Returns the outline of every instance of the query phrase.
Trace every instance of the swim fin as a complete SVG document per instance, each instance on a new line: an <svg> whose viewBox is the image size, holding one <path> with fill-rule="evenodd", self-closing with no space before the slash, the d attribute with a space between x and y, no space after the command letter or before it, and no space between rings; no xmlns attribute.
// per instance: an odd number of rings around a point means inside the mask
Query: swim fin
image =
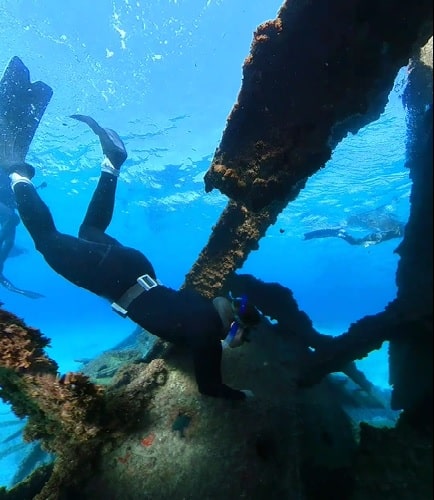
<svg viewBox="0 0 434 500"><path fill-rule="evenodd" d="M0 81L0 165L6 165L24 163L32 140L42 117L54 93L51 87L41 81L30 83L30 72L18 56L14 56L10 61Z"/></svg>
<svg viewBox="0 0 434 500"><path fill-rule="evenodd" d="M114 168L119 169L126 159L127 158L127 154L125 146L118 134L112 129L102 127L90 116L78 114L76 114L69 116L72 118L87 124L91 129L99 138L104 155L110 160Z"/></svg>

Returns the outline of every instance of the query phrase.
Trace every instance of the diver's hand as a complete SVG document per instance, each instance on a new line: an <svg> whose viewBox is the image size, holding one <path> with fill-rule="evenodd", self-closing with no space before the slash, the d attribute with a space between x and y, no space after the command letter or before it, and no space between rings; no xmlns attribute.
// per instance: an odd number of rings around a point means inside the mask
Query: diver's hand
<svg viewBox="0 0 434 500"><path fill-rule="evenodd" d="M245 394L246 399L253 399L255 397L254 393L250 390L244 389L246 390L241 390L241 392Z"/></svg>

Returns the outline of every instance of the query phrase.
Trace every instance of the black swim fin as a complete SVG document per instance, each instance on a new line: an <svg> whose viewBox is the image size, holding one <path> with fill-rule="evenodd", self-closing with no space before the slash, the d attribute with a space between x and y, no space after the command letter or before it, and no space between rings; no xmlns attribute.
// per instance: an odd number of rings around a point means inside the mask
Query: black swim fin
<svg viewBox="0 0 434 500"><path fill-rule="evenodd" d="M32 140L42 117L54 93L51 87L41 81L31 83L29 71L19 57L15 56L10 61L0 81L0 164L4 166L9 164L24 163Z"/></svg>
<svg viewBox="0 0 434 500"><path fill-rule="evenodd" d="M102 127L90 116L78 114L76 114L69 116L72 118L87 124L91 129L99 138L104 155L109 159L113 166L118 170L127 158L127 154L125 146L118 134L112 129Z"/></svg>

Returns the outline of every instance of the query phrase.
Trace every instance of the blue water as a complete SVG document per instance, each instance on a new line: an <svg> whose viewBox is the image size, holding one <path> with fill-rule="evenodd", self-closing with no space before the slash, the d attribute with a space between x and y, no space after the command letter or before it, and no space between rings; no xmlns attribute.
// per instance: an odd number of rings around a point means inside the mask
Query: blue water
<svg viewBox="0 0 434 500"><path fill-rule="evenodd" d="M114 0L64 2L29 0L0 0L0 73L14 55L19 56L30 69L32 80L43 80L54 88L54 95L34 139L28 159L37 169L35 184L46 180L48 187L41 192L62 231L76 233L97 180L101 157L97 139L87 127L68 118L73 113L90 114L105 126L116 129L125 140L129 153L118 191L117 210L110 231L118 240L144 250L164 283L177 289L206 243L211 230L227 201L219 192L204 193L203 179L241 85L243 59L248 54L254 28L262 22L275 17L281 2L274 0L153 0L145 3ZM410 181L404 165L405 116L400 99L404 70L399 73L387 107L381 119L340 143L327 166L310 179L298 198L286 208L242 269L267 282L276 281L292 289L301 309L308 313L318 331L337 335L362 316L379 312L396 295L395 276L398 258L394 251L400 240L392 240L373 247L354 247L337 238L303 241L304 232L343 225L350 216L380 207L404 221L408 220ZM16 242L28 252L7 261L4 274L18 286L43 293L45 298L33 301L0 289L0 299L7 308L52 339L48 354L59 363L61 372L78 369L78 359L95 356L119 342L134 329L134 324L112 313L107 302L67 283L55 274L35 251L26 230L20 224ZM373 382L385 388L388 384L387 350L386 346L358 364ZM22 450L0 459L0 484L9 485L22 456ZM0 406L0 422L13 420L7 406ZM9 424L0 429L0 441L16 430ZM19 437L7 446L21 443Z"/></svg>

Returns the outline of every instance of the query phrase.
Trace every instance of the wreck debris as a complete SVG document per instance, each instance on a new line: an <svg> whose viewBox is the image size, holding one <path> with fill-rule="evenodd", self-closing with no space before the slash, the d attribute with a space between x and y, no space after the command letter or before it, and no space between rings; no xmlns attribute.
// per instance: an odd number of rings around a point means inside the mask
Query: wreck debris
<svg viewBox="0 0 434 500"><path fill-rule="evenodd" d="M422 28L431 17L430 5L425 0L417 4L397 3L391 13L387 2L342 2L320 6L308 1L286 2L276 21L267 23L258 29L251 54L245 63L245 82L206 180L206 190L218 188L232 198L214 230L209 243L186 280L186 286L193 286L208 297L223 289L234 270L240 266L290 199L296 196L309 175L323 166L330 154L331 146L342 138L348 130L355 130L378 115L384 105L390 86L399 66L405 64L411 47L425 36ZM56 364L42 353L48 339L1 310L0 325L4 336L0 358L1 395L10 401L18 415L29 415L27 438L41 440L57 457L51 479L37 498L54 499L60 488L71 482L71 472L82 466L80 480L91 471L92 460L107 432L137 421L141 410L149 401L146 391L165 384L165 365L161 360L118 370L113 386L107 389L91 384L85 375L71 373L59 379ZM271 436L258 433L250 438L254 446L243 446L237 462L243 464L236 477L249 483L248 493L254 494L254 476L241 459L250 452L256 454L258 475L266 465L281 464L278 443L289 454L284 467L266 484L265 495L286 474L295 484L285 484L284 491L300 492L299 453L296 433L299 431L294 399L282 401L280 397L266 408L264 422L274 419ZM320 378L331 371L344 368L346 362L373 348L385 337L399 343L396 332L401 320L388 311L376 318L363 318L344 335L332 342L319 336L305 323L309 343L318 342L309 369L309 377ZM425 338L422 347L427 346L426 333L432 330L432 317L414 314L415 308L405 308L409 315L403 318L406 338L415 331ZM264 352L252 350L251 354L263 363L251 365L251 380L263 382L269 370ZM241 407L235 422L240 427L249 421L252 430L260 420L246 407ZM402 393L396 403L411 407L407 390L402 391L404 374L397 371L393 375ZM273 381L294 398L296 391L290 378L275 377ZM397 277L402 286L399 305L407 305L412 295L405 293L405 272ZM154 447L159 439L148 434L138 442L141 449ZM130 451L125 450L118 458L118 462L128 466L135 458ZM283 444L278 430L290 421L293 435L285 434L287 441ZM233 421L226 417L226 436L236 438ZM377 325L376 335L363 340L362 333ZM212 412L205 416L220 430ZM403 258L408 256L405 244L399 250ZM408 353L408 342L403 350L397 349L395 354ZM303 46L317 48L308 53L309 61ZM146 486L147 478L143 477L140 486ZM257 406L256 416L265 410ZM267 92L272 97L270 101L264 98ZM288 101L288 106L282 106L283 99ZM279 373L280 365L272 366Z"/></svg>
<svg viewBox="0 0 434 500"><path fill-rule="evenodd" d="M134 499L145 498L265 498L267 491L277 491L284 498L296 498L301 489L298 471L298 417L295 398L297 393L291 370L274 361L276 346L265 334L260 340L260 349L251 356L240 350L233 350L225 356L222 368L228 381L251 389L258 397L253 401L231 402L198 394L190 357L185 355L185 349L173 348L166 362L168 370L167 382L156 392L151 404L136 421L139 427L112 446L108 444L101 456L99 471L80 490L76 498L129 498ZM291 340L286 337L288 347L284 352L291 356Z"/></svg>
<svg viewBox="0 0 434 500"><path fill-rule="evenodd" d="M403 240L396 251L401 257L398 267L396 280L398 287L397 297L382 313L361 319L350 327L348 332L320 346L312 356L300 375L300 383L309 385L317 382L328 373L339 371L346 362L364 357L386 340L390 340L390 382L392 386L392 409L406 409L406 418L413 421L419 426L432 425L433 403L433 366L432 297L433 209L432 176L433 169L432 64L432 37L420 53L420 59L412 59L409 84L404 93L404 102L409 113L408 124L407 163L413 181L410 216ZM425 62L430 61L430 66Z"/></svg>
<svg viewBox="0 0 434 500"><path fill-rule="evenodd" d="M141 363L126 365L117 372L107 389L107 393L105 410L109 417L106 421L106 427L117 429L121 428L125 431L133 427L138 417L150 402L155 389L165 384L167 379L167 372L165 364L162 359L156 359L147 364Z"/></svg>
<svg viewBox="0 0 434 500"><path fill-rule="evenodd" d="M227 205L214 228L207 245L202 251L192 268L186 276L184 286L194 288L205 296L212 298L219 294L224 285L227 278L234 270L242 266L250 252L259 248L258 242L264 235L269 226L275 223L277 217L286 204L280 202L274 203L257 212L253 212L244 206L230 201Z"/></svg>
<svg viewBox="0 0 434 500"><path fill-rule="evenodd" d="M315 384L328 374L335 372L342 371L346 364L355 360L364 358L372 351L380 348L384 341L402 339L411 334L425 336L426 332L426 320L420 317L408 318L396 313L398 303L394 302L388 306L384 312L371 316L367 316L352 324L346 333L333 338L329 343L322 345L311 354L299 376L299 383L304 386Z"/></svg>
<svg viewBox="0 0 434 500"><path fill-rule="evenodd" d="M307 1L285 2L275 20L266 22L257 28L249 55L243 65L243 84L211 166L205 177L206 190L218 189L232 199L258 210L272 202L286 200L297 183L315 173L330 157L332 149L349 131L354 132L378 117L383 109L399 68L407 64L414 47L423 45L428 39L432 8L426 0L415 5L408 2L398 2L391 13L388 2L340 1L322 4Z"/></svg>
<svg viewBox="0 0 434 500"><path fill-rule="evenodd" d="M98 418L103 403L102 390L88 381L87 377L80 374L68 374L62 379L57 376L57 364L43 352L49 341L38 330L28 327L17 317L0 308L0 378L2 399L10 403L15 414L19 417L29 417L24 430L24 439L28 441L41 440L44 449L57 455L52 476L46 487L49 490L65 477L65 463L70 470L84 456L89 457L90 449L85 446L96 437L99 431ZM50 498L49 494L40 498Z"/></svg>
<svg viewBox="0 0 434 500"><path fill-rule="evenodd" d="M24 438L27 442L39 440L44 450L54 454L56 458L50 478L39 495L34 499L47 500L56 499L59 491L76 480L82 481L90 471L90 467L110 429L120 427L127 430L150 399L152 391L165 382L165 368L163 360L155 360L148 364L134 365L134 375L121 391L120 374L115 385L106 390L101 386L93 384L85 374L70 372L59 378L57 364L45 354L44 349L50 342L38 330L27 326L16 316L0 308L0 395L3 400L10 403L15 414L20 418L28 417L24 430ZM73 473L80 470L80 474Z"/></svg>
<svg viewBox="0 0 434 500"><path fill-rule="evenodd" d="M414 182L410 220L402 243L397 251L402 257L397 273L398 297L396 304L377 317L363 318L341 337L317 347L301 380L311 383L380 347L384 340L391 339L391 361L403 355L403 349L415 359L414 376L409 383L408 367L391 366L391 381L394 385L393 408L416 406L410 386L425 380L419 396L425 410L429 400L432 414L432 359L416 366L421 344L428 358L432 348L432 277L432 239L432 122L423 124L421 113L432 100L432 7L427 1L414 5L400 1L391 14L386 2L366 3L355 1L322 5L304 1L295 3L285 2L276 20L261 25L256 31L250 53L244 64L242 87L205 180L206 190L218 189L231 199L213 231L211 238L186 278L186 286L194 286L206 296L215 295L256 246L253 240L248 245L238 244L236 235L243 219L232 214L244 213L248 219L257 213L261 221L259 236L263 236L287 202L296 196L308 177L321 168L329 158L333 147L350 131L354 133L381 114L398 70L407 64L417 47L425 46L410 64L409 83L404 96L410 119L409 128L408 163ZM406 348L401 345L402 336L396 337L396 331L409 333L411 327L418 333ZM401 307L405 313L402 323L395 314ZM226 236L215 242L219 232Z"/></svg>
<svg viewBox="0 0 434 500"><path fill-rule="evenodd" d="M29 439L43 439L46 448L53 452L57 447L53 439L65 439L65 436L72 436L79 441L95 435L96 430L94 426L85 424L87 415L91 412L99 413L102 392L100 388L91 384L84 375L71 373L62 378L57 377L57 364L42 351L48 344L48 340L37 330L26 326L21 320L0 309L0 322L2 334L0 338L1 395L4 400L9 402L18 417L30 416L25 431Z"/></svg>
<svg viewBox="0 0 434 500"><path fill-rule="evenodd" d="M408 122L406 161L412 181L412 190L410 198L411 208L404 238L396 251L401 257L397 270L396 281L398 288L397 300L404 315L420 318L419 323L404 337L390 342L390 380L393 385L392 407L406 409L408 418L413 418L418 425L426 424L432 427L433 411L433 339L432 318L433 296L433 172L433 112L432 108L433 70L433 42L432 37L428 42L411 61L408 82L403 98L407 110Z"/></svg>
<svg viewBox="0 0 434 500"><path fill-rule="evenodd" d="M368 498L380 498L386 500L393 500L400 498L428 499L433 497L432 474L432 442L417 430L400 421L395 428L376 428L365 423L360 423L360 443L354 461L354 465L357 472L355 476L356 482L356 493L351 497L355 500L364 500Z"/></svg>
<svg viewBox="0 0 434 500"><path fill-rule="evenodd" d="M408 62L415 48L424 45L432 32L432 4L426 0L417 3L399 2L391 14L388 2L340 1L322 5L305 0L296 3L288 1L284 3L276 19L259 26L254 36L250 54L244 62L242 89L228 119L221 141L205 178L205 190L218 189L231 199L213 230L213 234L186 278L185 285L194 287L207 296L215 295L224 284L229 274L241 266L280 213L298 194L309 177L325 165L337 143L349 132L355 133L363 126L378 118L383 110L398 70ZM249 237L246 242L239 242L239 234Z"/></svg>
<svg viewBox="0 0 434 500"><path fill-rule="evenodd" d="M291 291L278 283L266 283L250 275L242 274L233 274L228 280L224 290L239 295L247 289L251 299L267 318L276 322L273 328L276 332L295 337L300 347L300 351L297 356L299 370L298 381L301 386L308 386L318 382L329 373L342 372L368 393L372 391L373 385L360 370L358 370L354 360L363 358L373 350L380 348L388 333L383 330L381 321L376 331L363 327L359 329L356 342L341 342L346 346L341 350L341 355L335 357L330 355L336 348L337 343L342 341L343 336L336 337L322 334L316 330L307 314L299 309L298 305ZM323 363L318 360L321 356L325 357ZM366 317L361 320L366 325ZM312 347L315 351L308 349Z"/></svg>

